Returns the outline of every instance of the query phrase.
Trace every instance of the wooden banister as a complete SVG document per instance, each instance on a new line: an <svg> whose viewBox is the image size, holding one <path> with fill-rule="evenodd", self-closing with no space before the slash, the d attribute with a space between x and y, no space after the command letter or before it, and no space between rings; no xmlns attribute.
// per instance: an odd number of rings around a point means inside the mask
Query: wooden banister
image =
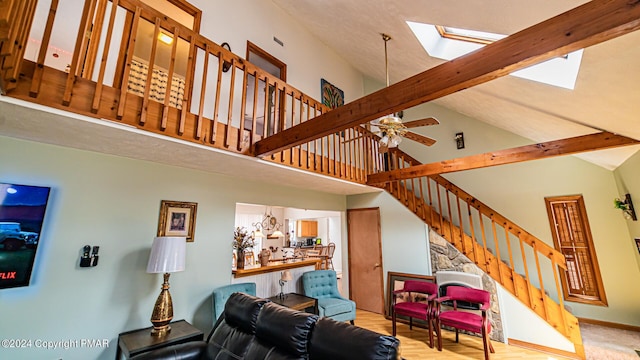
<svg viewBox="0 0 640 360"><path fill-rule="evenodd" d="M50 39L60 36L51 25L45 30L37 67L25 60L24 80L28 81L33 102L107 120L115 121L149 131L204 145L249 155L253 144L265 138L304 123L329 111L328 107L306 95L290 84L274 76L139 0L85 0L69 72L44 66L42 59ZM368 175L382 170L383 162L375 136L359 125L273 154L267 160L363 184ZM160 43L154 42L150 44L151 59L138 59L133 57L140 21L148 21L153 26L154 36L162 32L175 38L168 51L160 51ZM170 99L170 85L164 86L161 93L155 92L153 71L158 70L172 83L176 75L183 79L180 97ZM24 17L6 23L7 34L28 33L34 13L26 13ZM12 14L20 9L35 8L35 1L4 0L10 2ZM41 94L40 86L45 81L64 90L59 95L47 87L47 94ZM144 71L135 78L138 92L131 92L130 87L134 65ZM6 84L17 79L4 70L1 85L3 91L12 90ZM125 11L124 25L115 21L116 8ZM54 0L50 10L49 25L58 16ZM119 49L113 49L115 34L123 33ZM115 60L115 79L107 79L108 69ZM11 95L23 99L22 90L15 90ZM222 72L225 63L229 65L230 72ZM187 55L180 50L188 47ZM271 101L260 102L262 97ZM181 74L177 74L179 62Z"/></svg>
<svg viewBox="0 0 640 360"><path fill-rule="evenodd" d="M564 256L558 251L439 175L419 177L418 187L413 180L402 179L389 182L384 185L387 190L465 255L510 292L574 343L578 355L584 356L576 318L566 311L563 304L558 267L566 268ZM392 169L403 169L420 163L396 149L390 149ZM541 257L549 259L557 300L552 299L546 292L545 283L545 264L541 261ZM517 255L512 247L516 240L520 249ZM427 217L421 208L428 208L430 213ZM521 266L523 274L516 271L516 266Z"/></svg>
<svg viewBox="0 0 640 360"><path fill-rule="evenodd" d="M85 115L118 122L151 132L202 145L248 155L256 142L305 123L330 111L328 107L304 94L299 90L138 0L112 0L112 7L126 10L126 20L122 29L115 29L114 9L106 19L105 0L86 0L69 73L44 66L40 60L37 65L22 59L24 46L15 46L8 55L0 55L0 88L17 98ZM519 299L573 341L580 338L575 318L564 310L557 267L566 268L564 255L439 175L431 175L417 178L395 180L379 186L384 188ZM358 125L275 152L265 160L358 183L365 184L370 175L392 170L404 170L421 163L394 147L385 154L380 153L379 137L363 126ZM151 99L152 71L157 69L155 55L149 60L142 95L128 91L137 30L141 21L151 21L156 35L162 30L175 38L169 56L164 99ZM5 33L16 39L29 32L36 0L4 0L3 5L24 6L26 14L15 18L8 18L0 7L0 36ZM186 62L181 106L171 104L169 96L178 60ZM110 60L118 59L113 84L105 80L105 68ZM87 38L86 30L98 23L107 36ZM111 51L112 33L125 33L120 48ZM558 303L544 292L555 289L547 279L549 272L553 274ZM177 41L187 42L188 54L178 54ZM48 43L54 30L45 31L42 44ZM52 24L57 15L53 5L50 18ZM0 37L0 45L4 52L7 41ZM224 64L230 64L230 73L223 73ZM552 271L547 270L544 258L549 259ZM24 74L19 78L16 71L22 67ZM98 61L97 49L102 49L102 55ZM154 44L151 53L159 53ZM261 105L258 100L262 95L265 100ZM40 87L45 80L49 86Z"/></svg>

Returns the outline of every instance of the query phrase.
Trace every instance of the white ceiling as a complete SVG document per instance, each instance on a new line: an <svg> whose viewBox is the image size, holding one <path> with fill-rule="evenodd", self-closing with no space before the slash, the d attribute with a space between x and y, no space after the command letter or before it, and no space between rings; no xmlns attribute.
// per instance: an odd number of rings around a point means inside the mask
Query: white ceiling
<svg viewBox="0 0 640 360"><path fill-rule="evenodd" d="M509 35L587 2L583 0L450 0L444 1L422 0L357 0L341 1L293 0L272 0L327 45L343 56L350 64L372 78L385 82L384 45L380 33L387 33L394 39L388 42L390 82L394 83L438 65L444 61L428 56L405 22L410 21L449 26ZM463 114L538 142L561 139L605 130L640 140L640 67L636 65L640 55L640 31L585 49L579 74L573 91L509 76L450 95L433 102ZM632 146L580 155L584 159L609 169L617 167L640 148Z"/></svg>

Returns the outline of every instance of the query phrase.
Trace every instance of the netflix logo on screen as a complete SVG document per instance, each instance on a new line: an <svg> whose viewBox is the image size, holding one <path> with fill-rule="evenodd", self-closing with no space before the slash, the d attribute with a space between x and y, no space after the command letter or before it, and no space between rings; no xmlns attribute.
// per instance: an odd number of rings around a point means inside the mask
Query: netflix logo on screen
<svg viewBox="0 0 640 360"><path fill-rule="evenodd" d="M0 289L4 288L29 286L37 250L42 241L41 233L50 191L50 187L45 187L4 183L0 183Z"/></svg>
<svg viewBox="0 0 640 360"><path fill-rule="evenodd" d="M14 271L12 272L1 272L0 275L0 281L3 280L16 279L16 273L18 273Z"/></svg>

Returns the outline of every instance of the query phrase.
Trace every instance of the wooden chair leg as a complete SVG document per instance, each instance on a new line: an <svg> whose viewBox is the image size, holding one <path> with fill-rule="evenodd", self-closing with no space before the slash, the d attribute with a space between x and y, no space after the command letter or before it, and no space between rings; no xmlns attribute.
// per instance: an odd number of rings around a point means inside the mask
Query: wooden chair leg
<svg viewBox="0 0 640 360"><path fill-rule="evenodd" d="M455 341L457 344L459 341L459 333L457 327L455 330L455 336L456 334Z"/></svg>
<svg viewBox="0 0 640 360"><path fill-rule="evenodd" d="M489 334L487 334L486 330L483 329L482 333L484 350L485 360L489 360L489 352L494 353L495 353L495 351L491 343L491 341L489 337Z"/></svg>
<svg viewBox="0 0 640 360"><path fill-rule="evenodd" d="M392 311L392 335L395 336L396 336L396 316L395 311Z"/></svg>
<svg viewBox="0 0 640 360"><path fill-rule="evenodd" d="M441 325L439 319L437 319L435 323L436 325L437 340L438 346L438 351L442 351L442 344L441 329Z"/></svg>
<svg viewBox="0 0 640 360"><path fill-rule="evenodd" d="M427 317L428 326L429 336L429 347L432 348L433 348L433 328L432 319L429 317Z"/></svg>
<svg viewBox="0 0 640 360"><path fill-rule="evenodd" d="M483 340L484 356L485 360L489 360L489 352L488 339L486 335L486 334L483 333Z"/></svg>

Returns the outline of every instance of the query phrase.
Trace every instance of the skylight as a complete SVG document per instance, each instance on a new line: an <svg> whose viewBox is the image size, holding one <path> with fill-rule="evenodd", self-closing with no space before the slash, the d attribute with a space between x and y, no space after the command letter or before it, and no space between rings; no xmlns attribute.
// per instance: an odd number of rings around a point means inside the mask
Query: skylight
<svg viewBox="0 0 640 360"><path fill-rule="evenodd" d="M447 60L451 60L481 48L487 44L505 38L506 35L441 26L407 21L407 23L429 56ZM580 65L583 50L581 49L565 56L552 59L512 73L510 75L555 86L573 90L575 85Z"/></svg>

